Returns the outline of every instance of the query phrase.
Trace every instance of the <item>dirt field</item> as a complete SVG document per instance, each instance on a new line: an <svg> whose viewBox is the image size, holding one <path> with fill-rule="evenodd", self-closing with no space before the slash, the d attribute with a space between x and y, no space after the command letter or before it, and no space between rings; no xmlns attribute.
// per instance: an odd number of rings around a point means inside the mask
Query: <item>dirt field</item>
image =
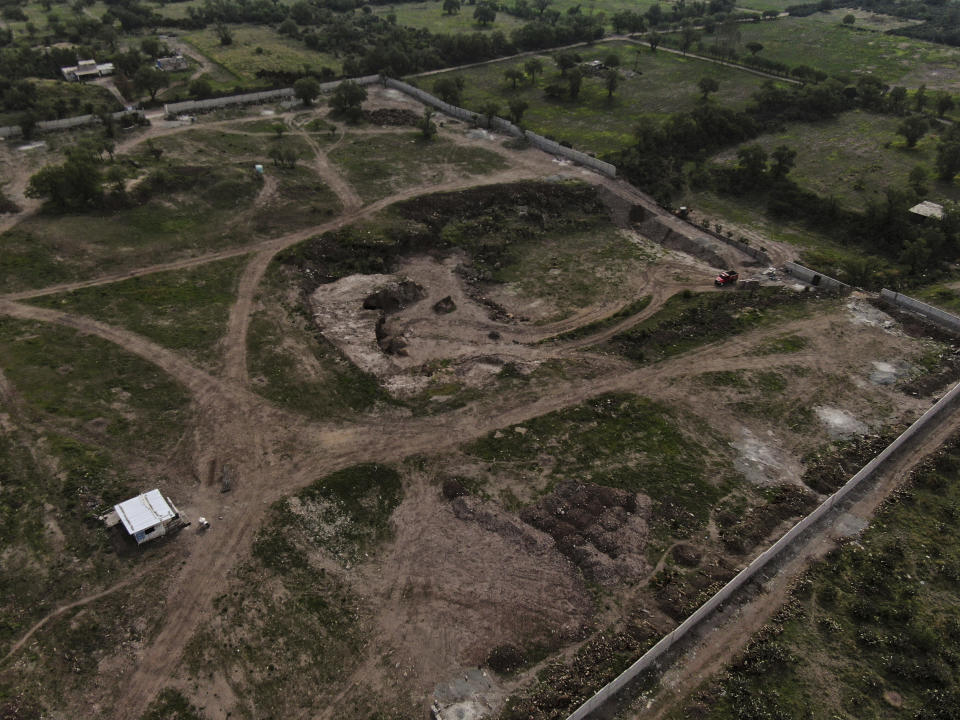
<svg viewBox="0 0 960 720"><path fill-rule="evenodd" d="M189 393L189 415L163 458L146 456L130 469L133 485L160 484L188 516L212 520L206 534L190 528L168 542L118 565L132 580L105 579L79 588L0 646L0 702L35 704L53 717L137 718L174 696L206 718L424 718L435 698L451 717L561 717L643 651L815 503L826 489L803 475L816 459L910 422L950 380L908 396L903 383L943 368L953 348L913 331L857 295L842 299L816 296L730 254L742 276L763 279L757 292L712 287L716 269L693 255L657 245L619 211L642 200L633 189L533 150L506 149L502 139L447 121L439 134L446 146L494 156L489 173L469 174L450 153L428 167L429 147L394 172L387 196L369 203L334 158L341 140L373 131L338 125L333 143L320 142L293 113L283 118L305 151L301 161L336 199L340 210L286 232L270 219L289 205L280 179L232 220L240 226L263 220L263 229L212 250L0 296L0 316L19 325L0 348L3 434L46 429L54 403L37 401L16 355L32 322L92 337L156 367ZM129 328L38 303L86 288L108 293L115 283L247 255L215 352L218 361L200 364ZM109 599L143 622L136 639L98 648L84 681L44 694L55 631ZM186 126L151 129L123 144L126 152L153 138L175 155ZM3 226L28 222L39 208L21 201L26 172L12 176L11 196L26 209ZM376 89L368 107L421 110L395 93ZM95 425L77 423L68 432L93 443ZM375 131L410 143L410 128L383 127ZM158 577L146 608L139 576ZM700 675L696 669L670 676L671 689ZM235 120L200 122L202 130L217 130ZM779 263L791 250L766 243ZM235 481L221 493L224 469Z"/></svg>

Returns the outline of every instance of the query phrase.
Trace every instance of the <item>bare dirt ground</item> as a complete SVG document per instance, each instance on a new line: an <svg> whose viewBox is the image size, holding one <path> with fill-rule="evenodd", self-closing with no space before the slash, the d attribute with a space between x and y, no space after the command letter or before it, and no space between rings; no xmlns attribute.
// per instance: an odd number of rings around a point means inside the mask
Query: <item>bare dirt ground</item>
<svg viewBox="0 0 960 720"><path fill-rule="evenodd" d="M276 253L308 237L364 218L399 200L430 192L463 188L477 184L477 179L454 179L437 186L413 187L366 206L314 142L317 159L312 165L345 204L342 216L322 225L231 250L0 298L0 315L63 325L100 337L159 366L191 391L195 413L193 466L197 478L210 478L210 469L230 462L240 479L227 497L210 481L184 486L179 503L188 514L219 518L207 534L184 533L177 539L184 558L170 586L164 622L149 646L140 649L122 678L107 678L82 701L101 708L104 717L137 718L162 688L173 683L192 693L179 671L185 643L213 616L213 600L229 586L231 569L245 557L270 504L325 474L362 461L394 462L415 454L436 455L485 434L612 391L630 391L685 407L714 427L743 427L792 456L809 440L784 430L772 437L764 420L744 420L730 404L698 389L697 376L716 369L743 372L769 369L773 360L750 351L769 338L792 332L812 339L807 349L776 360L828 375L862 377L869 397L860 404L850 395L837 400L871 425L908 418L920 411L925 401L906 399L887 386L869 386L869 359L895 362L915 349L909 340L876 326L855 323L846 308L745 334L677 357L669 362L639 367L583 350L653 314L676 291L709 287L709 268L686 257L667 253L655 272L634 280L630 292L653 296L645 311L581 340L533 349L531 343L611 314L610 304L589 308L555 325L512 329L510 351L529 359L563 358L594 363L592 378L561 379L539 388L536 396L486 397L441 416L407 417L371 414L349 422L315 422L271 404L250 390L246 356L248 325L266 269ZM382 601L375 620L379 638L397 654L404 691L423 697L461 668L477 664L491 644L509 638L540 617L569 619L563 632L573 638L578 621L589 614L588 600L543 534L525 526L521 545L506 543L501 535L484 531L481 522L509 524L510 520L482 507L455 508L440 501L435 486L415 478L394 518L396 538L379 558L353 577L358 592ZM203 371L179 355L129 331L87 318L23 304L24 299L207 262L253 252L243 274L221 348L226 364L220 376ZM485 184L562 175L606 186L631 201L647 201L626 184L558 163L538 151L507 151L497 142L469 137L455 127L441 132L453 142L478 145L508 157L511 169L483 178ZM474 343L467 355L499 351L482 343L480 316L470 309L476 326L452 327L432 338L427 353L449 356L453 346ZM722 659L744 626L736 623L698 656L701 662L666 682L673 689L693 682ZM471 303L442 269L413 259L409 271L470 308ZM378 648L372 648L348 685L382 686L391 674L381 668ZM766 604L744 614L759 617L772 608L790 573L774 579ZM231 709L231 693L221 693L219 704L203 690L209 716L224 717ZM126 143L125 147L181 128L153 129ZM793 390L812 393L817 380L799 378ZM3 662L14 663L27 634ZM776 258L787 257L791 251L768 244ZM425 320L414 313L406 319L414 330ZM336 701L324 709L327 717L339 717ZM826 427L812 432L813 437L827 437ZM4 382L4 393L16 391Z"/></svg>

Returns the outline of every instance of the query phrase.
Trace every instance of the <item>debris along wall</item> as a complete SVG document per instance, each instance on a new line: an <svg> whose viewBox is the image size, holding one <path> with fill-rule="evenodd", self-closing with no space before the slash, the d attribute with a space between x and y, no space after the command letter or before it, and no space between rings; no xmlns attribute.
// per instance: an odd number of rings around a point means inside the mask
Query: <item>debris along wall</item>
<svg viewBox="0 0 960 720"><path fill-rule="evenodd" d="M815 271L793 262L787 262L785 265L785 271L789 274L811 285L845 294L852 291L852 287L831 277Z"/></svg>
<svg viewBox="0 0 960 720"><path fill-rule="evenodd" d="M487 125L491 128L516 137L525 137L530 144L546 152L560 156L597 171L609 177L616 177L616 167L612 164L601 161L585 153L566 147L532 132L523 130L503 118L493 117ZM485 116L447 103L420 89L398 80L386 79L386 86L404 93L452 117L468 122L481 123Z"/></svg>
<svg viewBox="0 0 960 720"><path fill-rule="evenodd" d="M905 295L888 289L882 289L879 298L888 303L918 314L937 325L955 333L960 333L960 318L944 311Z"/></svg>
<svg viewBox="0 0 960 720"><path fill-rule="evenodd" d="M622 673L579 707L567 720L584 720L614 697L629 683L646 670L654 668L667 651L697 627L742 587L752 579L815 524L827 517L841 501L863 483L872 479L892 462L913 449L933 428L947 420L960 404L960 384L958 384L844 485L733 578L718 592L674 630L663 638ZM955 320L960 327L960 318L953 316Z"/></svg>

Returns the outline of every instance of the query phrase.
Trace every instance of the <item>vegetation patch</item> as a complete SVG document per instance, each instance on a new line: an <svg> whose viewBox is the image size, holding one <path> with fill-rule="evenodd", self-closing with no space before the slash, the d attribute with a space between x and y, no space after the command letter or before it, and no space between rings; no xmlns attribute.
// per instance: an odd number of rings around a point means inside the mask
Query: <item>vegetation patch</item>
<svg viewBox="0 0 960 720"><path fill-rule="evenodd" d="M768 355L796 353L807 348L809 344L809 338L803 336L792 334L787 334L771 338L765 341L752 351L752 354L761 356Z"/></svg>
<svg viewBox="0 0 960 720"><path fill-rule="evenodd" d="M464 451L489 463L496 463L501 471L511 473L538 470L546 474L549 487L568 479L650 495L654 503L651 522L658 535L684 537L706 524L712 506L729 490L733 471L718 471L717 466L725 466L725 459L713 457L704 445L679 427L684 419L656 402L626 394L602 395L576 407L551 413L493 433L465 446Z"/></svg>
<svg viewBox="0 0 960 720"><path fill-rule="evenodd" d="M707 293L686 297L677 294L669 300L662 310L638 325L613 337L608 344L616 351L639 363L656 362L706 344L774 322L798 316L809 310L810 304L821 300L815 293L799 292L779 287L760 288L757 294L738 292Z"/></svg>
<svg viewBox="0 0 960 720"><path fill-rule="evenodd" d="M166 347L188 354L192 359L207 367L220 365L215 348L225 332L230 307L234 301L238 278L248 258L244 256L217 262L209 263L190 269L151 274L116 283L77 290L67 293L42 297L32 301L35 305L86 315L108 323L122 326L147 337Z"/></svg>
<svg viewBox="0 0 960 720"><path fill-rule="evenodd" d="M342 167L348 179L363 199L368 202L383 198L405 187L437 184L452 174L458 178L466 175L481 176L507 168L507 162L496 153L476 147L464 147L444 139L425 140L420 133L385 133L369 135L349 136L330 153L330 159Z"/></svg>

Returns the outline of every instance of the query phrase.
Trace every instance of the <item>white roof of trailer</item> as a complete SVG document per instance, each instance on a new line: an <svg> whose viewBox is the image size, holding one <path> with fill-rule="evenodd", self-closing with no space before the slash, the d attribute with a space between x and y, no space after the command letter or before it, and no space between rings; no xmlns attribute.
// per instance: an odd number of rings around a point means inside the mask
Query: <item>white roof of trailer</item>
<svg viewBox="0 0 960 720"><path fill-rule="evenodd" d="M115 509L129 534L134 534L174 518L176 514L157 488L150 491L116 505Z"/></svg>
<svg viewBox="0 0 960 720"><path fill-rule="evenodd" d="M942 205L928 201L924 201L908 209L910 212L927 217L932 217L938 219L943 219L944 209Z"/></svg>

